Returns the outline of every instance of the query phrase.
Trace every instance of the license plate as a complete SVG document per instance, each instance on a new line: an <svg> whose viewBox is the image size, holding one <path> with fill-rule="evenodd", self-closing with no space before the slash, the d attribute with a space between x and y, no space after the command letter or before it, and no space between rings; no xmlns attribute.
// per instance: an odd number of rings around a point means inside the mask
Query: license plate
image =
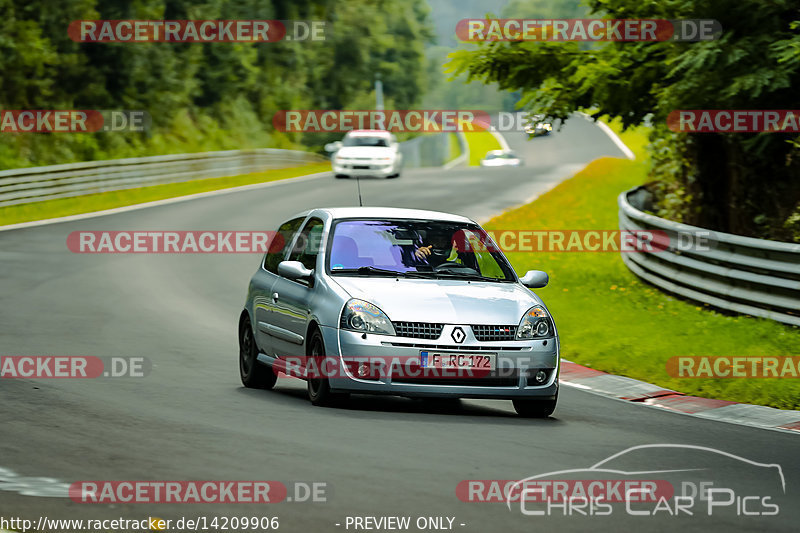
<svg viewBox="0 0 800 533"><path fill-rule="evenodd" d="M420 354L421 367L426 368L449 369L471 369L493 371L496 367L496 354L453 353L441 352L432 352L422 351Z"/></svg>

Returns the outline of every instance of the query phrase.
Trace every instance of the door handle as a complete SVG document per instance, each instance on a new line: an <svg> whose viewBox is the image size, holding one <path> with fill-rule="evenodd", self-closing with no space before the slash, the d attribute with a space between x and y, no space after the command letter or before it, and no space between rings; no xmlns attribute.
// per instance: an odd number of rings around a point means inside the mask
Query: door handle
<svg viewBox="0 0 800 533"><path fill-rule="evenodd" d="M275 291L272 295L272 300L273 302L277 302L279 298L279 294L276 292Z"/></svg>

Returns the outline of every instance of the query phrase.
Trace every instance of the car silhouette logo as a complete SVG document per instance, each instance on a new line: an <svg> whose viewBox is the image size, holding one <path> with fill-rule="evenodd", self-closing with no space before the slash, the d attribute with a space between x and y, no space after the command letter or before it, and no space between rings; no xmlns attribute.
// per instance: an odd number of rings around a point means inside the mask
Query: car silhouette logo
<svg viewBox="0 0 800 533"><path fill-rule="evenodd" d="M458 344L462 343L465 339L466 335L462 328L461 327L457 327L452 330L451 334L451 338Z"/></svg>

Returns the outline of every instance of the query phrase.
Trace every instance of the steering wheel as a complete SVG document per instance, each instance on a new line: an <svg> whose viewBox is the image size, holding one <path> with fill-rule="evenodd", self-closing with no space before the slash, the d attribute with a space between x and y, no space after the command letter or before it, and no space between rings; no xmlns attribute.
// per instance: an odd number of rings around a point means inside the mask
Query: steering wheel
<svg viewBox="0 0 800 533"><path fill-rule="evenodd" d="M477 271L473 268L457 262L453 261L447 261L435 267L434 270L437 271L448 269L462 270L466 270L477 273Z"/></svg>

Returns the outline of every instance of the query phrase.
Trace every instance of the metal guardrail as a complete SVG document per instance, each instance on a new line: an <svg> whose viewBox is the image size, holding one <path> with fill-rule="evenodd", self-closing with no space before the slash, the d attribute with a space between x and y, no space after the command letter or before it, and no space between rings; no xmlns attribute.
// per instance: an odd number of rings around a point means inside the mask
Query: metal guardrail
<svg viewBox="0 0 800 533"><path fill-rule="evenodd" d="M278 149L253 149L168 155L76 163L5 170L0 172L0 207L159 184L180 182L199 179L224 177L256 172L299 164L327 161L324 157L308 152Z"/></svg>
<svg viewBox="0 0 800 533"><path fill-rule="evenodd" d="M443 165L444 170L462 166L469 166L470 152L466 135L461 131L456 132L460 153L461 154Z"/></svg>
<svg viewBox="0 0 800 533"><path fill-rule="evenodd" d="M636 251L622 253L623 261L634 274L665 291L724 310L775 320L787 324L800 326L800 244L763 240L712 231L697 227L670 221L645 213L632 205L630 196L642 187L621 193L618 198L619 212L619 225L621 230L655 230L665 232L669 238L669 248L662 251ZM707 239L708 246L694 246L699 238Z"/></svg>
<svg viewBox="0 0 800 533"><path fill-rule="evenodd" d="M403 164L404 168L436 167L445 165L449 159L450 149L450 132L444 133L422 135L400 143L400 150L403 155Z"/></svg>

